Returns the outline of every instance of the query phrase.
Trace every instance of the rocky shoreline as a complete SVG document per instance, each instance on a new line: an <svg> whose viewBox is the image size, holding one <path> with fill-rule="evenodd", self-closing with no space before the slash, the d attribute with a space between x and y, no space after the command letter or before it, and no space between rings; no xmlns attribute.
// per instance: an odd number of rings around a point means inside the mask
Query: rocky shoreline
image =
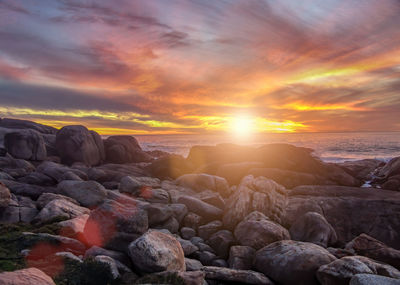
<svg viewBox="0 0 400 285"><path fill-rule="evenodd" d="M256 148L230 144L192 147L187 158L159 151L144 152L135 138L130 136L112 136L104 140L96 133L83 126L66 126L59 130L29 121L0 118L0 275L0 284L274 284L400 284L400 156L386 163L372 159L336 164L323 162L311 154L312 150L285 144L271 144ZM360 187L367 181L371 181L372 188Z"/></svg>

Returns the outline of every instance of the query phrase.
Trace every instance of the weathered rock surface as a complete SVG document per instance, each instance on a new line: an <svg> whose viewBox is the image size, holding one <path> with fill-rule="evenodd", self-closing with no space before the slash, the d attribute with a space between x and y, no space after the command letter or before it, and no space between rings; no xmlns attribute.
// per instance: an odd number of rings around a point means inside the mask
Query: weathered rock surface
<svg viewBox="0 0 400 285"><path fill-rule="evenodd" d="M314 243L326 248L327 247L336 243L337 239L336 233L332 226L328 223L324 217L318 213L314 212L308 212L297 219L292 225L289 230L291 238L294 240Z"/></svg>
<svg viewBox="0 0 400 285"><path fill-rule="evenodd" d="M211 235L220 230L221 230L223 225L221 221L216 220L204 225L198 227L198 236L205 240L207 240Z"/></svg>
<svg viewBox="0 0 400 285"><path fill-rule="evenodd" d="M270 279L261 273L249 270L239 270L219 267L211 266L205 266L201 269L205 274L205 278L207 279L223 281L230 282L236 282L242 284L273 285L273 283Z"/></svg>
<svg viewBox="0 0 400 285"><path fill-rule="evenodd" d="M234 233L235 237L241 245L245 246L249 246L257 250L276 241L291 239L289 233L285 228L278 224L270 220L263 214L259 212L255 211L246 216L243 221L238 224L235 229Z"/></svg>
<svg viewBox="0 0 400 285"><path fill-rule="evenodd" d="M248 246L234 246L230 247L228 263L229 267L235 269L248 270L252 268L252 265L253 261L256 251L255 249Z"/></svg>
<svg viewBox="0 0 400 285"><path fill-rule="evenodd" d="M395 248L400 248L400 193L396 192L370 188L359 188L335 186L298 186L289 193L289 201L286 213L284 225L289 228L297 218L302 216L308 212L316 212L324 216L330 225L334 228L337 235L338 244L342 246L358 235L365 233L378 239L386 244Z"/></svg>
<svg viewBox="0 0 400 285"><path fill-rule="evenodd" d="M113 163L120 163L143 162L147 162L152 160L151 156L143 151L135 138L131 136L120 135L118 136L111 136L104 140L104 145L106 157L106 161Z"/></svg>
<svg viewBox="0 0 400 285"><path fill-rule="evenodd" d="M89 209L79 206L67 200L61 199L55 199L48 203L37 215L32 222L35 223L45 223L51 221L56 218L61 218L72 219L76 217L82 215L87 214L91 211Z"/></svg>
<svg viewBox="0 0 400 285"><path fill-rule="evenodd" d="M47 275L42 271L36 268L30 268L19 270L11 272L6 272L0 273L0 285L32 285L36 284L45 285L55 285L55 284L51 277Z"/></svg>
<svg viewBox="0 0 400 285"><path fill-rule="evenodd" d="M185 263L187 272L188 271L196 271L201 270L201 269L203 266L201 262L195 259L187 258L185 258Z"/></svg>
<svg viewBox="0 0 400 285"><path fill-rule="evenodd" d="M6 180L1 180L0 182L4 183L10 191L12 194L29 197L33 199L34 200L38 199L43 193L55 193L59 191L56 188L52 187L43 187L41 186L22 183L16 182L18 181Z"/></svg>
<svg viewBox="0 0 400 285"><path fill-rule="evenodd" d="M201 173L196 173L194 174L186 174L181 176L176 179L176 183L181 186L187 187L199 192L206 190L211 190L220 193L223 197L227 197L230 193L230 189L228 183L224 178L207 174Z"/></svg>
<svg viewBox="0 0 400 285"><path fill-rule="evenodd" d="M60 194L50 193L43 193L38 199L36 202L37 207L40 209L44 208L47 204L54 200L56 200L61 199L66 200L74 204L79 205L79 204L76 200L66 196Z"/></svg>
<svg viewBox="0 0 400 285"><path fill-rule="evenodd" d="M27 197L19 196L12 195L12 198L8 206L4 208L0 208L0 222L5 223L16 223L21 222L26 223L30 223L38 213L35 203L31 199Z"/></svg>
<svg viewBox="0 0 400 285"><path fill-rule="evenodd" d="M365 159L361 160L353 161L348 161L341 163L337 164L340 166L347 172L351 175L362 181L371 180L372 180L372 174L375 170L376 169L383 164L384 164L381 160L373 159Z"/></svg>
<svg viewBox="0 0 400 285"><path fill-rule="evenodd" d="M11 129L31 129L43 134L55 134L57 130L58 129L49 126L30 121L26 120L15 119L7 118L0 118L0 127Z"/></svg>
<svg viewBox="0 0 400 285"><path fill-rule="evenodd" d="M172 154L161 157L154 161L148 166L148 170L152 175L161 179L171 178L176 179L184 174L191 173L193 169L192 165L185 160L181 155Z"/></svg>
<svg viewBox="0 0 400 285"><path fill-rule="evenodd" d="M11 200L11 194L9 190L6 186L6 185L0 182L0 208L2 208L7 207Z"/></svg>
<svg viewBox="0 0 400 285"><path fill-rule="evenodd" d="M221 230L211 235L211 236L207 241L207 242L220 258L226 259L227 258L229 253L229 249L235 242L234 236L233 235L230 231L226 230Z"/></svg>
<svg viewBox="0 0 400 285"><path fill-rule="evenodd" d="M29 129L25 130L20 130L12 132L6 134L4 138L4 144L7 151L9 153L15 158L21 159L32 160L40 161L46 159L47 153L44 140L41 134L36 131Z"/></svg>
<svg viewBox="0 0 400 285"><path fill-rule="evenodd" d="M286 198L287 194L285 188L271 180L261 177L254 178L253 176L246 176L242 181L235 192L229 198L226 205L226 209L223 216L223 222L226 227L232 229L249 214L254 211L258 211L264 214L273 221L280 223L281 219L284 215L286 206Z"/></svg>
<svg viewBox="0 0 400 285"><path fill-rule="evenodd" d="M185 260L184 253L180 244L175 238L170 235L159 232L159 231L150 230L129 245L129 253L133 263L136 268L143 272L151 273L154 272L159 272L168 270L185 271Z"/></svg>
<svg viewBox="0 0 400 285"><path fill-rule="evenodd" d="M10 175L11 177L16 178L22 177L27 175L35 170L35 167L29 162L25 160L21 159L15 159L11 157L0 157L0 169L4 172Z"/></svg>
<svg viewBox="0 0 400 285"><path fill-rule="evenodd" d="M214 206L204 202L199 199L193 197L187 196L182 196L178 199L178 203L180 203L186 205L188 209L189 209L193 212L201 216L204 220L205 221L209 221L216 220L222 216L223 211L220 209Z"/></svg>
<svg viewBox="0 0 400 285"><path fill-rule="evenodd" d="M87 174L78 169L71 168L67 166L57 163L49 161L44 161L36 168L36 172L43 174L53 179L55 183L60 182L64 180L71 180L71 174L74 174L80 178L77 179L72 179L73 180L86 180L88 179Z"/></svg>
<svg viewBox="0 0 400 285"><path fill-rule="evenodd" d="M88 249L85 253L84 257L85 259L91 257L99 256L100 255L104 256L108 256L128 266L132 265L131 264L130 258L124 253L116 251L106 249L96 246L92 246L92 247Z"/></svg>
<svg viewBox="0 0 400 285"><path fill-rule="evenodd" d="M70 237L72 238L81 239L82 236L84 231L84 228L89 217L89 214L83 214L72 219L64 221L58 223L59 226L61 226L60 234L64 236Z"/></svg>
<svg viewBox="0 0 400 285"><path fill-rule="evenodd" d="M361 234L348 243L347 243L345 248L355 254L365 256L378 261L391 265L400 270L400 250L397 250L386 245L378 240L371 237L365 234Z"/></svg>
<svg viewBox="0 0 400 285"><path fill-rule="evenodd" d="M349 285L400 285L400 280L377 275L367 274L357 274L351 278Z"/></svg>
<svg viewBox="0 0 400 285"><path fill-rule="evenodd" d="M56 147L62 162L69 165L75 162L81 162L89 166L97 165L104 161L105 157L104 146L100 136L95 131L89 131L86 127L78 125L66 126L59 130L56 135Z"/></svg>
<svg viewBox="0 0 400 285"><path fill-rule="evenodd" d="M284 240L273 243L257 251L254 262L254 266L256 269L280 284L287 285L291 284L308 285L318 284L315 274L319 267L337 259L325 249L312 243L308 243L288 240Z"/></svg>
<svg viewBox="0 0 400 285"><path fill-rule="evenodd" d="M103 202L103 200L107 197L107 193L105 189L102 185L95 181L79 181L65 180L58 184L57 188L61 194L65 195L74 199L79 202L83 206L88 207L92 207L97 205Z"/></svg>

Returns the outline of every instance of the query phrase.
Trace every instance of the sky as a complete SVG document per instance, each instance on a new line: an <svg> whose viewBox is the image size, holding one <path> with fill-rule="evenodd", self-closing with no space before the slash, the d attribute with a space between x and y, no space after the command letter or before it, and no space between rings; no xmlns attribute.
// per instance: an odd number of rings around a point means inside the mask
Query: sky
<svg viewBox="0 0 400 285"><path fill-rule="evenodd" d="M400 0L394 0L191 0L98 0L94 1L60 0L0 0L0 117L26 119L58 127L74 124L82 124L103 134L194 134L225 133L237 128L251 128L256 132L331 132L354 131L400 131Z"/></svg>

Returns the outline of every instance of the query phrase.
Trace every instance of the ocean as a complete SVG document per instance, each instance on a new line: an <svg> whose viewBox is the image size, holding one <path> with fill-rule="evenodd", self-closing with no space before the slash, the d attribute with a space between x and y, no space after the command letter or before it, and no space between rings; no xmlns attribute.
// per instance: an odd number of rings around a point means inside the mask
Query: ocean
<svg viewBox="0 0 400 285"><path fill-rule="evenodd" d="M216 135L135 135L144 150L162 150L168 152L187 156L191 147L195 145L215 145L221 143L234 143L242 145L247 145L258 146L270 143L286 143L304 147L312 148L314 151L314 155L327 162L339 162L371 158L387 161L392 158L400 155L400 132L349 132L345 133L281 133L256 135L245 140L235 137Z"/></svg>

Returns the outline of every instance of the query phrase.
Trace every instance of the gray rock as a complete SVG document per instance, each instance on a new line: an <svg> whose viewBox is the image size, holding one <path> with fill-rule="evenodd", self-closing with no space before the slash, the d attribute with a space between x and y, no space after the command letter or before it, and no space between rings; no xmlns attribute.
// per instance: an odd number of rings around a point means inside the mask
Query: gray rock
<svg viewBox="0 0 400 285"><path fill-rule="evenodd" d="M312 243L301 242L297 241L285 240L281 241L275 242L257 251L254 262L254 268L279 283L285 285L293 284L306 285L318 284L315 274L319 267L337 259L325 249Z"/></svg>
<svg viewBox="0 0 400 285"><path fill-rule="evenodd" d="M228 184L225 178L220 177L202 173L197 173L193 174L187 174L183 175L176 179L176 183L181 186L187 187L193 189L198 192L205 190L211 190L220 193L224 197L228 197L230 194L230 189Z"/></svg>
<svg viewBox="0 0 400 285"><path fill-rule="evenodd" d="M186 227L193 228L191 229L197 230L197 229L203 222L203 218L200 216L192 212L190 212L184 217L183 222L183 226Z"/></svg>
<svg viewBox="0 0 400 285"><path fill-rule="evenodd" d="M125 253L106 249L97 246L93 246L87 250L86 251L84 257L86 259L90 257L94 257L100 255L104 256L108 256L126 265L127 266L131 266L131 262L129 258Z"/></svg>
<svg viewBox="0 0 400 285"><path fill-rule="evenodd" d="M0 182L0 208L2 208L7 207L11 200L11 194L9 190L6 186L6 185Z"/></svg>
<svg viewBox="0 0 400 285"><path fill-rule="evenodd" d="M83 206L88 207L92 207L98 205L103 202L103 200L107 197L107 193L105 189L102 185L97 182L93 181L76 181L66 180L59 183L57 188L62 194L72 198L79 202Z"/></svg>
<svg viewBox="0 0 400 285"><path fill-rule="evenodd" d="M197 251L193 253L192 256L193 257L200 261L203 264L209 266L211 266L213 261L218 258L214 253L207 251Z"/></svg>
<svg viewBox="0 0 400 285"><path fill-rule="evenodd" d="M119 191L122 193L126 192L124 193L138 194L142 188L143 187L145 186L133 177L129 176L125 176L120 180Z"/></svg>
<svg viewBox="0 0 400 285"><path fill-rule="evenodd" d="M272 285L274 283L267 277L261 273L249 270L240 270L210 266L204 266L201 270L205 272L205 278L207 279L223 281L230 282L236 282L242 284Z"/></svg>
<svg viewBox="0 0 400 285"><path fill-rule="evenodd" d="M252 268L252 264L256 251L255 249L248 246L233 246L231 247L230 247L228 263L229 267L233 269L248 270Z"/></svg>
<svg viewBox="0 0 400 285"><path fill-rule="evenodd" d="M129 252L132 262L137 269L141 271L150 273L155 272L159 272L167 270L185 271L185 264L184 253L180 244L175 238L170 235L159 232L159 231L150 230L129 245Z"/></svg>
<svg viewBox="0 0 400 285"><path fill-rule="evenodd" d="M146 275L136 280L135 284L174 284L197 285L202 285L206 284L204 278L204 272L198 271L191 271L187 272L179 271L173 271L169 270L167 271L159 272ZM174 283L169 283L168 281L172 282Z"/></svg>
<svg viewBox="0 0 400 285"><path fill-rule="evenodd" d="M211 266L222 267L223 267L227 268L228 266L227 262L225 261L227 260L221 259L216 259L211 262Z"/></svg>
<svg viewBox="0 0 400 285"><path fill-rule="evenodd" d="M34 200L36 200L44 193L57 193L58 191L56 188L52 187L44 187L36 185L26 184L8 180L2 180L1 182L5 184L12 194L29 197Z"/></svg>
<svg viewBox="0 0 400 285"><path fill-rule="evenodd" d="M118 136L111 136L104 140L104 144L106 156L106 161L113 163L120 163L143 162L148 162L152 160L151 156L143 151L135 138L131 136L120 135Z"/></svg>
<svg viewBox="0 0 400 285"><path fill-rule="evenodd" d="M112 258L108 256L102 255L96 255L94 259L99 262L102 263L103 263L109 266L109 269L113 277L113 279L116 279L120 277L120 274L117 265L116 261Z"/></svg>
<svg viewBox="0 0 400 285"><path fill-rule="evenodd" d="M194 229L187 227L183 227L180 229L180 233L183 239L185 239L189 240L194 237L196 236L196 231Z"/></svg>
<svg viewBox="0 0 400 285"><path fill-rule="evenodd" d="M314 212L308 212L300 217L294 222L290 228L290 235L293 240L308 242L314 243L326 248L327 246L335 244L337 240L337 236L334 229L326 220L321 214Z"/></svg>
<svg viewBox="0 0 400 285"><path fill-rule="evenodd" d="M4 118L0 119L0 127L11 129L30 129L34 130L43 134L55 134L57 130L57 129L50 126L45 125L30 121L26 120L15 119L9 118Z"/></svg>
<svg viewBox="0 0 400 285"><path fill-rule="evenodd" d="M61 227L60 232L61 235L73 238L79 239L83 236L84 228L89 217L89 215L87 214L83 214L72 219L60 222L57 224Z"/></svg>
<svg viewBox="0 0 400 285"><path fill-rule="evenodd" d="M400 285L400 280L377 275L367 274L357 274L351 278L349 285Z"/></svg>
<svg viewBox="0 0 400 285"><path fill-rule="evenodd" d="M182 196L178 199L178 203L180 203L184 204L193 212L197 214L202 217L205 221L209 221L216 220L221 217L222 213L222 210L218 208L193 197L187 196Z"/></svg>
<svg viewBox="0 0 400 285"><path fill-rule="evenodd" d="M184 218L188 212L186 205L182 204L170 204L171 209L173 210L173 214L175 218L176 218L179 223L180 224L181 224Z"/></svg>
<svg viewBox="0 0 400 285"><path fill-rule="evenodd" d="M77 256L83 255L86 249L85 245L81 242L75 239L58 235L53 235L45 233L36 233L24 232L23 235L24 235L33 241L46 241L51 244L57 244L63 251L70 252L76 255ZM42 255L42 254L43 253L39 252L38 253ZM32 255L32 252L29 254ZM32 256L33 258L36 256Z"/></svg>
<svg viewBox="0 0 400 285"><path fill-rule="evenodd" d="M56 181L50 177L42 173L34 171L36 172L34 172L29 173L29 174L18 179L18 182L29 184L37 185L42 186L52 186L56 184Z"/></svg>
<svg viewBox="0 0 400 285"><path fill-rule="evenodd" d="M234 235L241 245L248 246L252 247L257 250L276 241L291 239L289 233L285 228L278 224L274 222L269 220L264 214L255 211L246 216L244 220L237 225L234 232Z"/></svg>
<svg viewBox="0 0 400 285"><path fill-rule="evenodd" d="M154 227L156 229L165 229L169 231L170 233L174 233L174 234L178 232L179 230L179 224L177 220L173 217L170 217L168 220Z"/></svg>
<svg viewBox="0 0 400 285"><path fill-rule="evenodd" d="M36 202L37 207L40 209L44 208L48 203L54 200L61 199L66 200L74 204L79 205L79 204L76 200L66 196L60 194L48 193L43 193L38 199Z"/></svg>
<svg viewBox="0 0 400 285"><path fill-rule="evenodd" d="M47 275L42 271L36 268L32 267L30 268L24 269L11 272L6 272L0 273L0 284L5 285L27 285L31 284L50 285L55 285L55 284L51 277Z"/></svg>
<svg viewBox="0 0 400 285"><path fill-rule="evenodd" d="M105 155L103 143L101 138L95 131L89 131L86 127L77 125L73 126L66 126L59 130L56 135L56 147L63 163L69 165L75 162L81 162L89 166L98 165L105 159Z"/></svg>
<svg viewBox="0 0 400 285"><path fill-rule="evenodd" d="M213 234L220 230L221 230L223 225L221 221L216 220L204 225L198 227L198 236L205 240L207 240Z"/></svg>
<svg viewBox="0 0 400 285"><path fill-rule="evenodd" d="M177 239L181 245L185 256L188 256L195 252L199 250L200 249L191 242L187 240L179 238L177 238Z"/></svg>
<svg viewBox="0 0 400 285"><path fill-rule="evenodd" d="M225 201L219 193L211 191L212 190L206 190L195 195L195 197L205 202L223 210L225 207Z"/></svg>
<svg viewBox="0 0 400 285"><path fill-rule="evenodd" d="M70 168L64 165L59 164L51 161L44 161L36 168L36 172L40 173L52 178L54 181L59 182L66 180L68 180L64 178L72 177L71 172L77 175L81 179L77 179L75 175L72 180L87 180L88 178L86 174L82 171L78 169Z"/></svg>
<svg viewBox="0 0 400 285"><path fill-rule="evenodd" d="M22 159L40 161L46 159L47 153L44 140L42 135L38 132L30 129L20 130L12 132L6 134L4 138L4 144L7 151L9 153L15 158Z"/></svg>
<svg viewBox="0 0 400 285"><path fill-rule="evenodd" d="M17 222L29 223L33 220L38 213L38 211L35 204L30 198L21 196L17 197L14 195L12 195L12 199L7 207L0 209L0 222L7 223L19 223Z"/></svg>
<svg viewBox="0 0 400 285"><path fill-rule="evenodd" d="M185 258L185 263L187 272L188 271L196 271L201 270L201 269L203 266L201 262L195 259L187 258Z"/></svg>
<svg viewBox="0 0 400 285"><path fill-rule="evenodd" d="M232 233L230 231L226 230L220 230L212 235L207 241L208 244L214 249L218 256L224 259L228 257L230 247L235 243L235 240Z"/></svg>
<svg viewBox="0 0 400 285"><path fill-rule="evenodd" d="M172 217L173 216L173 212L172 208L168 205L156 203L154 203L149 205L146 209L148 214L149 222L149 226L151 227L162 223L166 221Z"/></svg>
<svg viewBox="0 0 400 285"><path fill-rule="evenodd" d="M65 259L68 259L76 261L80 263L84 262L83 261L83 260L70 252L57 252L53 255L61 257Z"/></svg>
<svg viewBox="0 0 400 285"><path fill-rule="evenodd" d="M54 219L62 217L68 219L72 219L85 214L87 214L91 211L89 209L79 206L67 200L61 199L56 199L48 203L38 214L32 221L34 223L44 223L49 222Z"/></svg>

